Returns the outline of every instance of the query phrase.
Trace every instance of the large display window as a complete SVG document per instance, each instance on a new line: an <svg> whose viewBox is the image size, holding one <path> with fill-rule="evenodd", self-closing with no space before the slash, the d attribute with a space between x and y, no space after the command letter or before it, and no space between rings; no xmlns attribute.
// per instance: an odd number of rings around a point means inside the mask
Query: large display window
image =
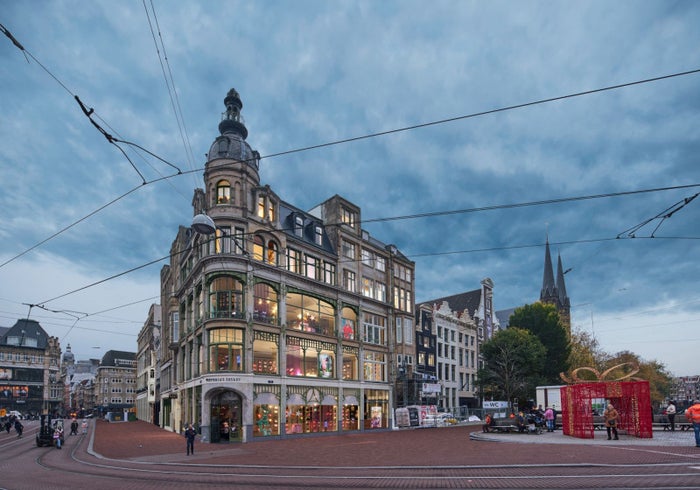
<svg viewBox="0 0 700 490"><path fill-rule="evenodd" d="M359 347L343 346L342 371L342 380L359 380Z"/></svg>
<svg viewBox="0 0 700 490"><path fill-rule="evenodd" d="M209 289L209 309L211 318L245 318L245 308L243 298L243 283L232 277L218 277L211 282Z"/></svg>
<svg viewBox="0 0 700 490"><path fill-rule="evenodd" d="M279 342L279 335L272 333L259 331L255 331L253 347L253 364L252 369L255 374L278 374Z"/></svg>
<svg viewBox="0 0 700 490"><path fill-rule="evenodd" d="M213 329L208 332L209 338L209 348L210 352L209 361L209 372L226 371L242 371L244 368L244 329L224 329Z"/></svg>
<svg viewBox="0 0 700 490"><path fill-rule="evenodd" d="M259 283L254 286L254 304L253 319L259 322L277 325L278 319L278 294L272 286L264 283Z"/></svg>
<svg viewBox="0 0 700 490"><path fill-rule="evenodd" d="M254 407L254 418L253 437L262 437L279 435L279 405L273 404L256 404Z"/></svg>
<svg viewBox="0 0 700 490"><path fill-rule="evenodd" d="M331 303L322 300L314 297L298 293L288 293L286 299L286 321L289 328L315 333L328 336L335 336L335 309Z"/></svg>
<svg viewBox="0 0 700 490"><path fill-rule="evenodd" d="M389 425L389 395L388 391L382 390L366 390L364 397L364 429L371 429L387 428Z"/></svg>
<svg viewBox="0 0 700 490"><path fill-rule="evenodd" d="M290 376L332 378L336 377L335 369L336 345L328 342L322 342L294 337L287 337L286 356L286 374Z"/></svg>

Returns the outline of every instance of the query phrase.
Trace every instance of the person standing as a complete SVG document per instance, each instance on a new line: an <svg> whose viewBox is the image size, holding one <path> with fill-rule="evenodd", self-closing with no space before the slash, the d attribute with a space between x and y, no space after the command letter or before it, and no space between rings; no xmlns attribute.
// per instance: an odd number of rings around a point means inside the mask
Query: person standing
<svg viewBox="0 0 700 490"><path fill-rule="evenodd" d="M547 432L554 432L555 415L553 410L551 407L547 407L544 413L544 417L546 422L547 428Z"/></svg>
<svg viewBox="0 0 700 490"><path fill-rule="evenodd" d="M609 404L603 414L607 433L607 439L611 441L611 431L614 436L614 441L619 439L618 435L617 426L619 415L617 411L612 404Z"/></svg>
<svg viewBox="0 0 700 490"><path fill-rule="evenodd" d="M196 432L192 424L189 425L185 432L185 435L187 443L187 455L194 454L194 443L196 435Z"/></svg>
<svg viewBox="0 0 700 490"><path fill-rule="evenodd" d="M685 413L686 418L692 423L694 431L696 447L700 447L700 400L695 399L693 405L686 410Z"/></svg>
<svg viewBox="0 0 700 490"><path fill-rule="evenodd" d="M670 401L666 409L666 414L668 418L670 426L670 431L675 431L675 423L676 407L674 401Z"/></svg>

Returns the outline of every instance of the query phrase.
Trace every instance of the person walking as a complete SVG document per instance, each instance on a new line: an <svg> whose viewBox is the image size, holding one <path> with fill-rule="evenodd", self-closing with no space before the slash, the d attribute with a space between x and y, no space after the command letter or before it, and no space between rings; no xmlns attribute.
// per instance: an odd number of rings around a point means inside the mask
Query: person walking
<svg viewBox="0 0 700 490"><path fill-rule="evenodd" d="M196 432L192 424L189 425L185 432L185 436L187 441L187 455L194 454L194 443L196 435Z"/></svg>
<svg viewBox="0 0 700 490"><path fill-rule="evenodd" d="M618 434L617 427L619 416L617 411L612 404L609 404L603 414L607 433L607 439L611 441L611 431L614 436L614 440L619 440Z"/></svg>
<svg viewBox="0 0 700 490"><path fill-rule="evenodd" d="M87 434L88 423L86 419L83 419L81 426L82 432L82 434Z"/></svg>
<svg viewBox="0 0 700 490"><path fill-rule="evenodd" d="M17 438L22 438L23 430L24 427L21 423L18 417L15 421L14 426L15 430L17 434Z"/></svg>
<svg viewBox="0 0 700 490"><path fill-rule="evenodd" d="M696 447L700 448L700 400L696 399L693 403L693 405L686 410L685 413L686 418L692 423L694 431Z"/></svg>
<svg viewBox="0 0 700 490"><path fill-rule="evenodd" d="M670 429L671 431L675 431L675 423L676 407L674 401L670 401L667 407L666 408L666 413L670 425Z"/></svg>

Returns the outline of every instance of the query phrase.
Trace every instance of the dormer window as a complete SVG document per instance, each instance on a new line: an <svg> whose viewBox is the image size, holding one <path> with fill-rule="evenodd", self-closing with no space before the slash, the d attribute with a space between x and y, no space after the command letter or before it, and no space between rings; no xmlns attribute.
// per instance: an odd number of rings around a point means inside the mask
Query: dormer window
<svg viewBox="0 0 700 490"><path fill-rule="evenodd" d="M323 244L323 231L321 227L319 226L315 226L315 242L318 246Z"/></svg>
<svg viewBox="0 0 700 490"><path fill-rule="evenodd" d="M294 221L294 234L299 237L303 237L303 217L299 216L295 216Z"/></svg>
<svg viewBox="0 0 700 490"><path fill-rule="evenodd" d="M231 201L231 188L229 180L222 180L217 183L217 197L216 204L229 204Z"/></svg>

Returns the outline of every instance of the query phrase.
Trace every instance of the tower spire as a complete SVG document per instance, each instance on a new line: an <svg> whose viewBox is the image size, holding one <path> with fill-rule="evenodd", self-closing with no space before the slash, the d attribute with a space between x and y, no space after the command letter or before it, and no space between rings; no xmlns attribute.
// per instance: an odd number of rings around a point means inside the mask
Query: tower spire
<svg viewBox="0 0 700 490"><path fill-rule="evenodd" d="M552 297L556 298L557 296L555 283L548 237L547 235L545 253L544 270L542 287L540 297L541 302L551 302Z"/></svg>

